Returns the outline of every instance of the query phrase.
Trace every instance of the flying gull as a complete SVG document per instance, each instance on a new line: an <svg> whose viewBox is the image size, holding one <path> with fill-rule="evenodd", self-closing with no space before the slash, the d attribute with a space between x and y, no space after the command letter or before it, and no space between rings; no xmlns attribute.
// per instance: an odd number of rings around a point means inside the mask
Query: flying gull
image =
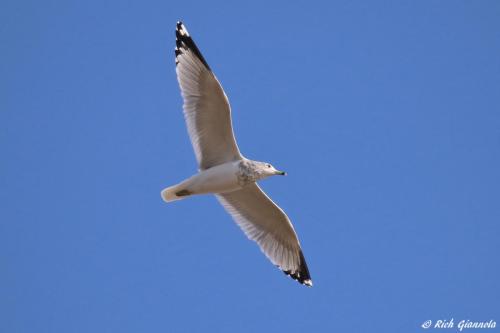
<svg viewBox="0 0 500 333"><path fill-rule="evenodd" d="M185 198L192 195L213 193L226 210L250 239L256 242L267 257L286 274L306 286L312 286L312 281L296 234L288 216L262 190L255 182L274 175L285 175L286 173L275 169L271 164L247 159L241 154L234 137L231 120L231 109L225 92L183 24L178 22L176 28L176 42L175 55L177 76L184 102L183 109L188 130L199 166L198 173L176 185L164 189L161 194L164 201L169 202Z"/></svg>

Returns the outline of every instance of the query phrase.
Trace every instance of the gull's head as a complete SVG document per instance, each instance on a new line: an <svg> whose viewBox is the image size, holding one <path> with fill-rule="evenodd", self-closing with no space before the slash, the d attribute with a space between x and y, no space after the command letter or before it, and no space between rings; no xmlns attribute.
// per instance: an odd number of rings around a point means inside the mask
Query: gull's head
<svg viewBox="0 0 500 333"><path fill-rule="evenodd" d="M258 178L263 179L271 176L278 175L282 175L282 176L286 175L286 172L281 171L277 170L274 166L269 163L265 162L257 162L256 164L257 168L257 172L258 172L260 177Z"/></svg>

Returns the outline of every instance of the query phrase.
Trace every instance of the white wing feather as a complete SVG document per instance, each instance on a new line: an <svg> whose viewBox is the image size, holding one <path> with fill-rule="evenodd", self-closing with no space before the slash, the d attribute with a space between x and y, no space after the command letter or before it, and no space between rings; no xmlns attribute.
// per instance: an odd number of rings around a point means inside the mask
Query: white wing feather
<svg viewBox="0 0 500 333"><path fill-rule="evenodd" d="M228 100L219 82L211 70L182 23L178 23L176 33L176 68L177 76L184 102L183 108L188 130L199 166L201 170L207 169L213 166L242 158L234 137L231 120L231 112Z"/></svg>
<svg viewBox="0 0 500 333"><path fill-rule="evenodd" d="M312 282L310 276L297 236L291 223L287 216L260 188L257 184L250 184L240 190L216 195L218 199L232 217L250 239L257 242L263 252L270 260L287 274L293 278L306 285L312 286Z"/></svg>

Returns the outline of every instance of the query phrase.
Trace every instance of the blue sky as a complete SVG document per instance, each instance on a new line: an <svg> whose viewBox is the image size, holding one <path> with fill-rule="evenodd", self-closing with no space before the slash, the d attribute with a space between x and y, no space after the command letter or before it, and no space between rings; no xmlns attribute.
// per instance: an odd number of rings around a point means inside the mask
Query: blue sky
<svg viewBox="0 0 500 333"><path fill-rule="evenodd" d="M327 2L113 1L2 1L0 13L0 153L0 332L242 332L271 331L288 332L421 332L424 320L500 320L500 241L500 4L496 1L337 1ZM205 195L166 205L160 198L160 190L193 174L197 168L183 119L174 63L175 22L182 19L227 92L233 109L233 120L239 147L248 158L269 161L290 175L262 181L262 186L290 216L300 237L315 287L303 287L280 273L243 234L213 197Z"/></svg>

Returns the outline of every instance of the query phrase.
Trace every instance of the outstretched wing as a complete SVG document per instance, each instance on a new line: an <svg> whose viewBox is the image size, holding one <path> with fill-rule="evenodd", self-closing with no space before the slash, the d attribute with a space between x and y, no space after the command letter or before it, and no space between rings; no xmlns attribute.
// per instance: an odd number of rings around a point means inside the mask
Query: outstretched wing
<svg viewBox="0 0 500 333"><path fill-rule="evenodd" d="M240 190L215 195L224 207L232 216L236 222L250 239L256 241L264 253L270 260L287 274L304 285L312 286L312 281L296 234L290 221L287 216L260 188L257 184L251 184Z"/></svg>
<svg viewBox="0 0 500 333"><path fill-rule="evenodd" d="M242 158L234 137L231 120L231 112L228 100L220 84L182 23L178 21L176 31L176 47L175 51L177 76L184 102L183 108L188 130L200 169L207 169L213 166Z"/></svg>

